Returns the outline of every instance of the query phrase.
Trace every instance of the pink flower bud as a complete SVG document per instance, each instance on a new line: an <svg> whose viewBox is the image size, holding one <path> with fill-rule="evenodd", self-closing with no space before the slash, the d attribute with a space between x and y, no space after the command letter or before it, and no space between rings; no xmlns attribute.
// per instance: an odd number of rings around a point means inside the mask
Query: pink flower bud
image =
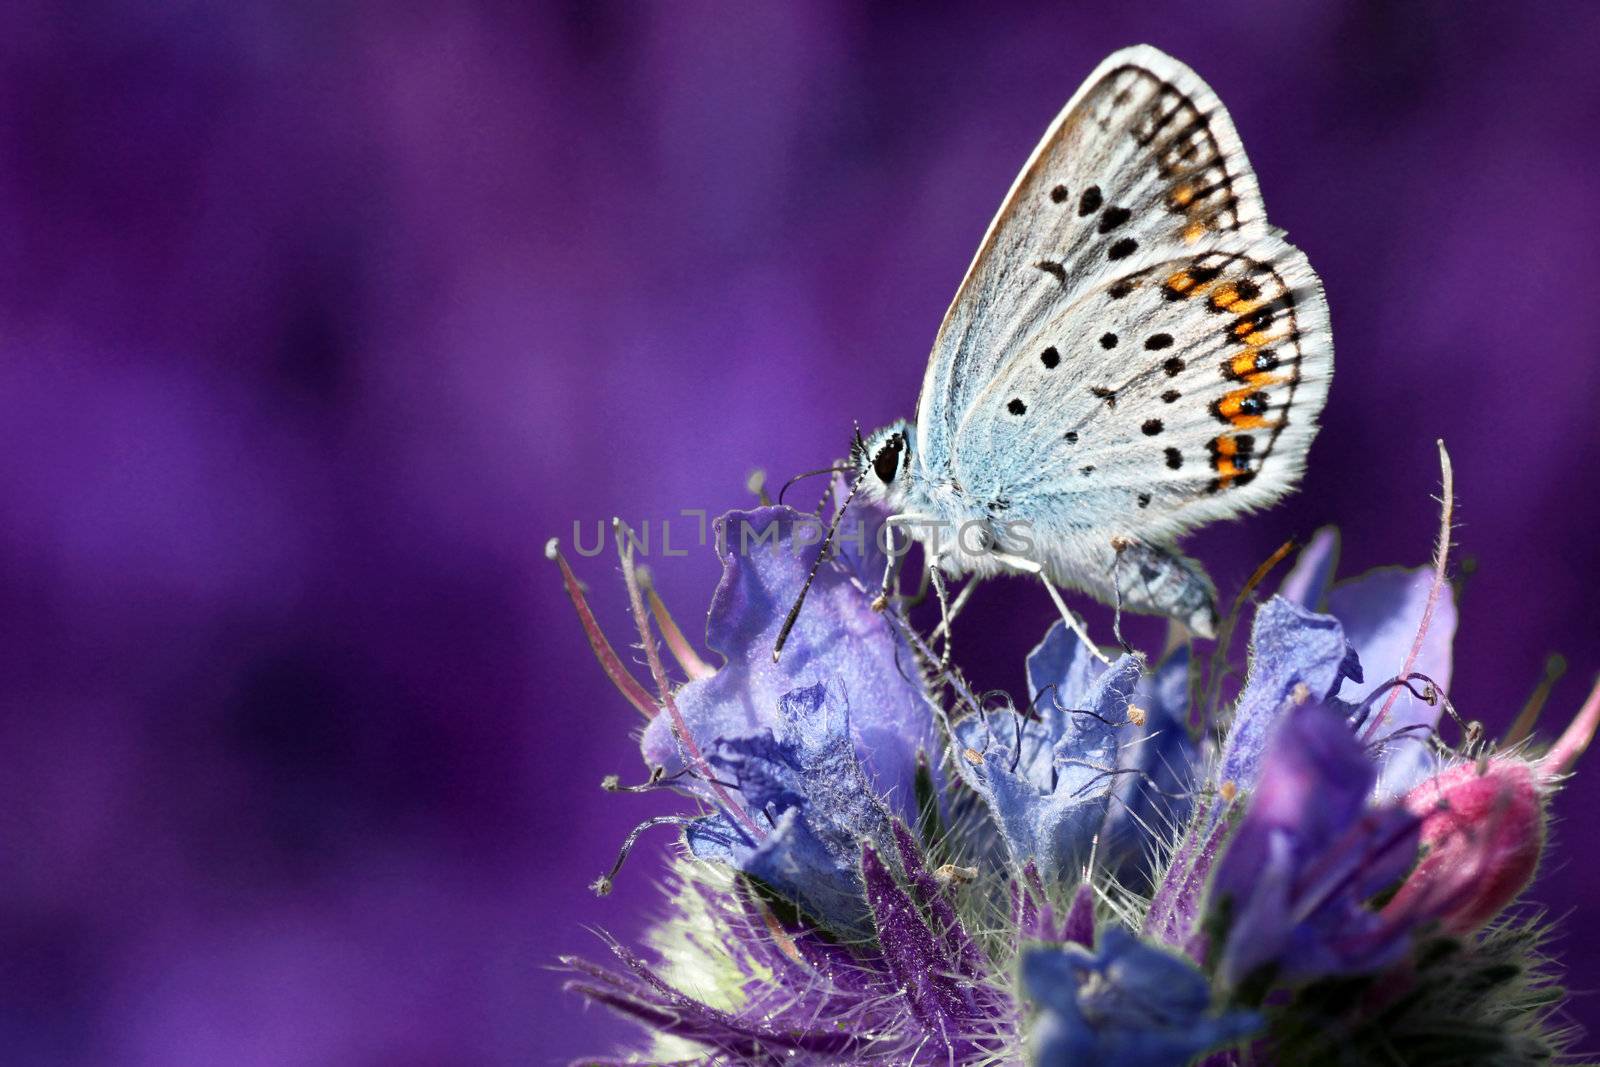
<svg viewBox="0 0 1600 1067"><path fill-rule="evenodd" d="M1513 900L1533 877L1546 837L1539 765L1514 757L1497 757L1481 765L1475 762L1457 765L1415 787L1405 798L1405 806L1421 819L1420 835L1422 859L1384 911L1388 914L1408 914L1420 921L1436 917L1448 933L1462 934L1478 928Z"/></svg>
<svg viewBox="0 0 1600 1067"><path fill-rule="evenodd" d="M1421 922L1437 918L1448 933L1464 934L1484 925L1515 899L1533 877L1546 840L1545 803L1563 773L1568 771L1600 725L1600 685L1553 748L1540 760L1507 754L1455 765L1410 790L1404 804L1420 821L1421 860L1383 912Z"/></svg>

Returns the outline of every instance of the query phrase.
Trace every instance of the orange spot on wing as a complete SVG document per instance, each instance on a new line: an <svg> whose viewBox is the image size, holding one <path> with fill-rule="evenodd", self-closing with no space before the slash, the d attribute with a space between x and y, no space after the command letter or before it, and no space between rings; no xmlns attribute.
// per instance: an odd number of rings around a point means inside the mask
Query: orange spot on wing
<svg viewBox="0 0 1600 1067"><path fill-rule="evenodd" d="M1215 410L1218 416L1224 419L1237 429L1255 429L1269 425L1264 415L1246 413L1242 409L1243 402L1271 380L1266 375L1257 375L1246 381L1244 385L1226 394L1216 405ZM1223 454L1224 441L1231 446L1231 439L1223 438L1218 441L1219 455Z"/></svg>
<svg viewBox="0 0 1600 1067"><path fill-rule="evenodd" d="M1204 293L1215 277L1216 271L1206 270L1206 278L1203 282L1184 268L1170 275L1164 284L1164 288L1169 292L1185 298L1196 296Z"/></svg>
<svg viewBox="0 0 1600 1067"><path fill-rule="evenodd" d="M1250 299L1240 294L1234 283L1228 282L1216 287L1210 298L1211 305L1219 311L1227 311L1240 315L1248 315L1264 302L1259 299ZM1238 332L1237 324L1234 332Z"/></svg>

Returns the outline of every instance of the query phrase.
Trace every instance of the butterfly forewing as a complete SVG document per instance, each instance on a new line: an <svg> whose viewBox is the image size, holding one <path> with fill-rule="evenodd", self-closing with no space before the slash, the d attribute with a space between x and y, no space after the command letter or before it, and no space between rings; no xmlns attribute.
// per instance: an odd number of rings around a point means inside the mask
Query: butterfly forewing
<svg viewBox="0 0 1600 1067"><path fill-rule="evenodd" d="M1187 66L1143 45L1113 54L1093 73L1059 115L1018 178L987 233L943 323L923 385L918 418L920 453L926 459L950 455L956 427L974 398L1018 345L1078 293L1101 284L1160 247L1174 254L1228 233L1247 240L1267 234L1264 213L1252 172L1228 114L1211 91Z"/></svg>
<svg viewBox="0 0 1600 1067"><path fill-rule="evenodd" d="M1231 121L1215 95L1186 66L1143 46L1111 55L1076 94L1025 167L995 221L946 319L925 380L919 415L920 454L931 479L947 479L986 507L1097 542L1124 536L1162 542L1196 525L1269 503L1289 489L1301 471L1332 372L1332 347L1322 290L1303 255L1270 230L1250 167Z"/></svg>

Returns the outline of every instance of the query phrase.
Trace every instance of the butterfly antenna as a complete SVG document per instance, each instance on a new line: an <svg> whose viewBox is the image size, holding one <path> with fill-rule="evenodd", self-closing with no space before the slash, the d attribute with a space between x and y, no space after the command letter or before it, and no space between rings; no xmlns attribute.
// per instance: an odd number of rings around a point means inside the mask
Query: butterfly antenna
<svg viewBox="0 0 1600 1067"><path fill-rule="evenodd" d="M846 466L835 466L805 472L794 476L787 481L780 490L777 499L778 504L783 504L786 491L798 482L810 477L822 474L837 473L850 473L853 468Z"/></svg>
<svg viewBox="0 0 1600 1067"><path fill-rule="evenodd" d="M837 529L848 507L866 478L872 471L869 465L856 479L834 517L794 604L788 613L781 628L773 649L773 662L777 663L788 638L797 620L805 599L822 563L827 557Z"/></svg>

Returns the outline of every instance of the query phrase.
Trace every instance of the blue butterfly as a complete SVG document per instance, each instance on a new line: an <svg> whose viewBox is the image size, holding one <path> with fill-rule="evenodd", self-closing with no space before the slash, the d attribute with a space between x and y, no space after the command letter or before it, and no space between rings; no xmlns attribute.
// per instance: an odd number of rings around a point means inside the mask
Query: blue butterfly
<svg viewBox="0 0 1600 1067"><path fill-rule="evenodd" d="M1057 117L1002 203L944 319L922 385L916 421L895 423L855 442L851 460L861 498L890 508L892 526L923 544L934 578L1019 573L1040 577L1064 618L1094 647L1060 596L1062 586L1135 611L1169 616L1203 637L1215 635L1215 589L1200 565L1174 548L1177 537L1198 526L1267 506L1292 489L1301 474L1333 373L1329 311L1318 279L1303 254L1267 223L1257 183L1232 122L1217 97L1189 68L1150 46L1116 51L1091 75Z"/></svg>

